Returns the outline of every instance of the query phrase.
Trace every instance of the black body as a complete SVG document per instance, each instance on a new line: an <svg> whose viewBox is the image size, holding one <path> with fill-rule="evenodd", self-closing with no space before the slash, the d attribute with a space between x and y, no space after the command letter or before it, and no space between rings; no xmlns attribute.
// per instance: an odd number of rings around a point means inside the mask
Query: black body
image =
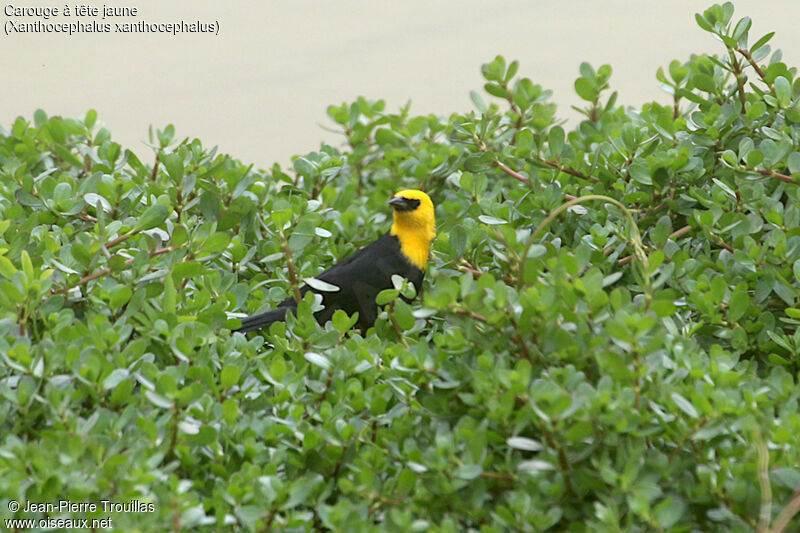
<svg viewBox="0 0 800 533"><path fill-rule="evenodd" d="M300 287L301 296L310 291L323 295L324 309L314 314L317 321L322 324L329 320L337 309L341 309L351 315L355 312L359 313L357 326L364 331L374 324L377 314L376 296L380 291L393 288L391 277L396 274L410 280L419 293L424 272L410 263L402 253L398 238L387 232L372 243L352 254L319 275L315 278L340 288L338 292L323 292L306 285ZM296 309L295 297L290 297L280 303L276 309L242 319L242 326L236 331L247 332L267 327L274 322L284 321L287 311Z"/></svg>

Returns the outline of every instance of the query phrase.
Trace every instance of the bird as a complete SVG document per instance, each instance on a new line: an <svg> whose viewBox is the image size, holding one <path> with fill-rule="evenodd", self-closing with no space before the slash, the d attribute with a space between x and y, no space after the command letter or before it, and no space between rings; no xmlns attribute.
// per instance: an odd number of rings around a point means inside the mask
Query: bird
<svg viewBox="0 0 800 533"><path fill-rule="evenodd" d="M393 222L389 230L376 240L337 263L315 278L335 287L339 290L321 290L306 284L299 288L301 296L310 291L321 295L324 308L315 313L315 318L321 325L330 320L336 310L340 309L351 315L358 312L357 326L364 332L375 323L378 311L375 298L383 290L393 288L392 275L399 275L409 280L419 294L428 259L431 245L436 233L434 205L429 196L421 190L410 189L397 192L387 202L393 211ZM297 302L293 295L283 300L275 309L241 319L241 327L233 331L245 333L268 327L275 322L285 321L288 312L296 312ZM314 284L320 287L324 284Z"/></svg>

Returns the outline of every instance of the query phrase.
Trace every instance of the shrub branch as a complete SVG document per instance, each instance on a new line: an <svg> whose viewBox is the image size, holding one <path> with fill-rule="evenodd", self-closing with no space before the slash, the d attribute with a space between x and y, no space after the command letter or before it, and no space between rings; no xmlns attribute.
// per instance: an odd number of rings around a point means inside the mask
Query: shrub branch
<svg viewBox="0 0 800 533"><path fill-rule="evenodd" d="M750 167L742 167L743 170L760 174L769 177L775 178L788 183L798 185L791 176L785 174L779 173L773 170L767 169L762 169Z"/></svg>
<svg viewBox="0 0 800 533"><path fill-rule="evenodd" d="M581 172L566 166L559 162L553 161L547 159L541 158L537 158L536 160L548 166L566 174L582 179L596 183L600 182L599 178L589 175L585 174Z"/></svg>
<svg viewBox="0 0 800 533"><path fill-rule="evenodd" d="M766 75L764 72L753 58L749 50L745 50L740 47L736 47L736 51L740 53L748 62L751 65L762 80L766 80Z"/></svg>
<svg viewBox="0 0 800 533"><path fill-rule="evenodd" d="M53 294L65 294L76 287L81 286L110 273L112 271L111 267L106 267L83 277L75 284L57 289L53 291ZM150 258L175 250L176 249L172 246L150 252ZM130 258L125 261L126 265L132 264L135 258Z"/></svg>

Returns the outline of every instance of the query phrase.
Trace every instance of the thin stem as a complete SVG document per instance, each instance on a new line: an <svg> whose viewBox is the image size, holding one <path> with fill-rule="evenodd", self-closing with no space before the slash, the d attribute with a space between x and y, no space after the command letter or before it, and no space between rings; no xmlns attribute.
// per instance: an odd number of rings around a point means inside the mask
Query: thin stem
<svg viewBox="0 0 800 533"><path fill-rule="evenodd" d="M533 183L530 179L515 171L496 158L494 164L504 172L514 178L521 182L528 184ZM564 172L568 174L575 175L576 172L578 177L582 177L588 180L600 181L597 178L585 176L570 169L564 170ZM475 139L477 147L483 152L488 152L488 149L480 138L476 137ZM577 197L565 193L564 196L569 200L573 200ZM546 188L545 184L541 184L542 189Z"/></svg>
<svg viewBox="0 0 800 533"><path fill-rule="evenodd" d="M455 266L456 269L462 272L468 272L472 274L477 278L481 276L485 273L464 259L462 259L460 264ZM517 280L514 276L504 275L500 278L509 285L513 285L517 283Z"/></svg>
<svg viewBox="0 0 800 533"><path fill-rule="evenodd" d="M126 240L136 234L135 230L129 232L119 236L111 241L109 241L105 246L107 250Z"/></svg>
<svg viewBox="0 0 800 533"><path fill-rule="evenodd" d="M542 158L537 158L537 162L538 161L559 171L578 178L590 181L597 183L600 181L599 178L589 175L583 173L566 166L558 162L549 160Z"/></svg>
<svg viewBox="0 0 800 533"><path fill-rule="evenodd" d="M511 169L499 160L496 160L495 163L497 166L507 174L521 182L528 184L530 184L531 180Z"/></svg>
<svg viewBox="0 0 800 533"><path fill-rule="evenodd" d="M761 169L750 167L745 166L741 167L744 171L755 172L765 176L776 178L787 183L797 184L791 176L779 173L773 170L765 169Z"/></svg>
<svg viewBox="0 0 800 533"><path fill-rule="evenodd" d="M396 319L394 311L395 301L392 301L388 307L388 312L391 323L396 334L406 349L409 349L409 346Z"/></svg>
<svg viewBox="0 0 800 533"><path fill-rule="evenodd" d="M528 184L532 183L531 180L511 169L506 165L498 160L495 161L496 165L507 174L524 183ZM578 198L574 196L566 193L564 193L564 197L568 200L573 200ZM541 184L542 189L546 188L545 184ZM568 174L571 172L567 172Z"/></svg>
<svg viewBox="0 0 800 533"><path fill-rule="evenodd" d="M627 208L617 200L603 195L589 195L571 200L563 204L550 213L539 225L529 238L520 261L520 267L519 280L523 279L524 267L530 248L534 243L538 235L561 213L576 204L587 201L596 200L602 200L613 204L620 208L625 214L631 224L634 234L634 253L643 263L646 270L647 266L647 257L641 245L641 236L638 227L635 223L633 217Z"/></svg>
<svg viewBox="0 0 800 533"><path fill-rule="evenodd" d="M520 335L517 322L513 316L509 315L510 321L514 329L514 332L511 337L514 342L521 348L523 355L527 360L532 361L532 357L526 343L521 335Z"/></svg>
<svg viewBox="0 0 800 533"><path fill-rule="evenodd" d="M772 528L772 533L783 533L791 520L800 510L800 492L796 491L790 501L781 511L775 521Z"/></svg>
<svg viewBox="0 0 800 533"><path fill-rule="evenodd" d="M690 430L688 434L678 443L668 457L668 462L672 462L683 449L686 442L692 442L691 439L696 433L706 425L709 421L708 417L704 417L696 423Z"/></svg>
<svg viewBox="0 0 800 533"><path fill-rule="evenodd" d="M151 181L156 181L157 174L159 162L160 162L160 152L158 152L155 159L151 175Z"/></svg>
<svg viewBox="0 0 800 533"><path fill-rule="evenodd" d="M542 427L541 429L546 441L550 447L556 451L559 461L560 468L564 477L566 492L570 495L574 495L571 480L571 471L567 457L562 447L557 444L548 428Z"/></svg>
<svg viewBox="0 0 800 533"><path fill-rule="evenodd" d="M292 255L285 238L283 241L283 248L284 254L287 260L290 281L295 299L298 303L302 301L302 296L299 287L299 280L296 273L295 266L292 259Z"/></svg>
<svg viewBox="0 0 800 533"><path fill-rule="evenodd" d="M78 214L78 218L87 222L95 223L98 221L97 218L93 217L87 213L83 212L82 212Z"/></svg>
<svg viewBox="0 0 800 533"><path fill-rule="evenodd" d="M84 285L109 273L113 270L109 266L81 278L76 284L53 291L53 294L65 294L76 287ZM171 246L169 247L163 248L150 253L150 258L173 251L175 248ZM125 261L125 264L132 264L135 258L130 258Z"/></svg>
<svg viewBox="0 0 800 533"><path fill-rule="evenodd" d="M485 324L488 323L487 318L481 315L470 310L459 307L452 307L451 310L457 314L463 315Z"/></svg>
<svg viewBox="0 0 800 533"><path fill-rule="evenodd" d="M738 90L739 99L741 104L741 113L745 113L746 109L746 99L744 83L743 70L733 50L729 49L730 58L732 63L733 73L736 79Z"/></svg>
<svg viewBox="0 0 800 533"><path fill-rule="evenodd" d="M681 237L690 232L692 228L689 224L668 235L668 239L676 239ZM634 256L628 256L617 260L619 265L626 264L631 262ZM604 250L605 255L610 254L613 248L609 247ZM725 244L726 249L730 248ZM732 252L732 249L728 250Z"/></svg>
<svg viewBox="0 0 800 533"><path fill-rule="evenodd" d="M761 79L764 80L767 78L764 72L760 67L754 60L752 56L748 50L744 50L738 46L735 51L739 52L743 56L754 69Z"/></svg>
<svg viewBox="0 0 800 533"><path fill-rule="evenodd" d="M673 96L673 120L679 118L680 114L680 110L679 105L680 97L678 94L678 89L679 88L675 87L675 92Z"/></svg>
<svg viewBox="0 0 800 533"><path fill-rule="evenodd" d="M769 455L766 444L764 443L758 430L756 430L755 439L756 437L756 446L758 453L758 478L761 494L761 501L758 532L770 532L770 524L772 501L772 494L768 471L769 467Z"/></svg>

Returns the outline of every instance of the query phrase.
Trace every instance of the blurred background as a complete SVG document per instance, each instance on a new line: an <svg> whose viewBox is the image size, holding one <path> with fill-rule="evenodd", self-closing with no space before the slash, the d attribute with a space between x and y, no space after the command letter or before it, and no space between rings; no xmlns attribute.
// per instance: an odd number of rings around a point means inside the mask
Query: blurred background
<svg viewBox="0 0 800 533"><path fill-rule="evenodd" d="M359 0L319 1L239 1L227 4L208 0L132 0L112 5L139 7L139 16L115 22L220 22L220 35L208 34L21 34L1 35L0 64L4 65L4 94L0 102L0 126L7 129L18 115L30 118L38 107L53 115L81 118L90 107L96 109L115 140L145 158L150 151L145 144L149 124L161 128L172 122L176 128L176 138L193 137L260 168L289 163L292 155L317 150L321 141L338 146L343 138L322 128L333 125L326 115L327 105L353 101L357 96L386 100L387 110L394 111L411 99L411 113L444 115L473 108L468 91L482 88L480 66L498 54L521 61L519 73L552 90L562 118L577 120L571 105L582 105L573 88L581 61L612 66L611 88L619 92L618 104L637 106L653 99L667 104L671 97L660 90L654 72L674 59L685 60L692 53L722 53L723 45L697 26L693 17L712 3L683 0L664 2L633 0L574 0L562 3L527 0L488 2L482 0L377 2ZM800 14L799 0L737 0L734 21L746 15L752 18L751 42L770 31L777 32L769 45L781 49L788 66L800 64L800 41L796 27ZM62 9L64 4L20 0L16 6L53 6ZM33 21L0 14L1 21ZM60 16L50 22L75 21Z"/></svg>

